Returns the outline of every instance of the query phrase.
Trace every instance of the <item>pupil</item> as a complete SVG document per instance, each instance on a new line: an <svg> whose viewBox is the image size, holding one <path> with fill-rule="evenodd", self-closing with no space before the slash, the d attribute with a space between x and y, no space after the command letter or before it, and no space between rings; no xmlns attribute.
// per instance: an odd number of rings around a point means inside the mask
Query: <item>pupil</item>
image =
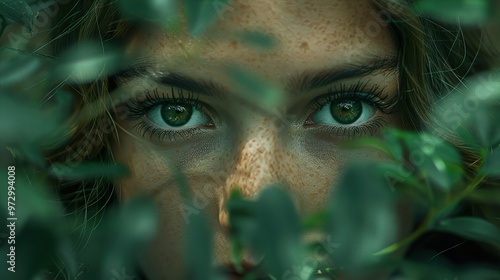
<svg viewBox="0 0 500 280"><path fill-rule="evenodd" d="M176 127L185 125L191 118L193 113L192 106L185 106L177 104L173 105L163 105L161 109L161 114L162 118L168 125Z"/></svg>
<svg viewBox="0 0 500 280"><path fill-rule="evenodd" d="M357 100L338 100L332 102L330 106L330 110L333 118L337 121L342 124L351 124L355 122L355 121L359 119L362 113L362 103Z"/></svg>

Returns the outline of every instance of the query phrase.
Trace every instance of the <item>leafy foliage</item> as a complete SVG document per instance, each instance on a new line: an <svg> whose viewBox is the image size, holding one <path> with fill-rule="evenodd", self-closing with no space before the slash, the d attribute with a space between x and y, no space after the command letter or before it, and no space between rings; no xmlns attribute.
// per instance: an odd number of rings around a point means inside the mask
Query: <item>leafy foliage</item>
<svg viewBox="0 0 500 280"><path fill-rule="evenodd" d="M33 28L34 15L33 11L26 1L20 0L4 0L0 2L0 18L7 24L12 23L16 23L21 24L25 26L31 31ZM1 28L0 31L4 31Z"/></svg>
<svg viewBox="0 0 500 280"><path fill-rule="evenodd" d="M491 1L485 0L472 0L474 1L466 0L420 0L415 2L415 8L424 12L437 19L452 22L456 20L460 20L460 22L464 24L475 25L485 23L487 19L491 16L492 6Z"/></svg>
<svg viewBox="0 0 500 280"><path fill-rule="evenodd" d="M497 268L456 268L444 262L438 266L406 259L395 254L404 250L425 234L431 232L444 232L493 247L496 253L500 253L500 231L495 225L483 218L458 215L465 201L475 201L480 206L499 207L499 190L482 188L485 178L493 180L500 178L500 138L498 100L500 96L498 73L484 73L442 99L436 107L434 118L462 140L464 146L482 156L478 171L467 177L462 154L436 131L414 133L390 129L383 132L380 138L361 139L357 145L376 149L388 158L387 162L356 164L347 169L338 182L325 211L303 218L299 216L291 199L282 186L267 187L256 199L247 199L235 191L226 206L229 213L233 260L241 269L241 257L246 250L265 258L247 278L265 276L273 278L302 279L325 276L335 279L343 275L366 271L394 269L411 279L499 279L500 273ZM47 165L46 152L66 144L71 131L67 126L75 100L62 86L94 82L113 73L127 62L122 48L95 42L87 42L72 48L58 60L0 48L0 122L2 155L0 162L4 166L15 163L17 170L16 190L19 201L17 230L19 271L14 276L5 270L0 271L0 279L37 279L44 277L75 279L112 279L126 267L136 272L145 247L152 239L158 227L158 214L151 200L143 196L103 212L99 207L87 209L83 219L75 213L67 213L52 188L53 180L69 181L116 180L128 174L127 168L119 164L85 161L71 167L61 164ZM189 35L200 38L220 14L220 5L229 5L231 1L195 1L153 0L143 1L119 0L119 6L124 16L165 26L179 20L179 11L186 17ZM214 279L219 277L211 266L213 234L201 213L195 216L186 229L186 266L197 268L189 270L189 279ZM417 0L414 8L437 19L474 25L485 21L490 15L491 7L488 1ZM228 66L228 75L240 88L240 98L269 112L283 105L283 94L270 84L247 70ZM20 24L32 31L35 14L27 2L18 0L2 0L0 4L0 33L9 24ZM405 237L398 236L397 204L411 199L406 208L416 210L417 227ZM242 42L259 50L272 50L278 46L276 40L259 30L240 33ZM38 73L45 73L48 64L53 73L34 87L25 83ZM324 240L312 243L304 241L305 234L322 231ZM0 199L0 217L6 220L7 199ZM1 242L0 253L6 255L10 247ZM0 181L7 182L6 172L0 172ZM188 191L184 179L182 193ZM499 215L492 211L488 217Z"/></svg>

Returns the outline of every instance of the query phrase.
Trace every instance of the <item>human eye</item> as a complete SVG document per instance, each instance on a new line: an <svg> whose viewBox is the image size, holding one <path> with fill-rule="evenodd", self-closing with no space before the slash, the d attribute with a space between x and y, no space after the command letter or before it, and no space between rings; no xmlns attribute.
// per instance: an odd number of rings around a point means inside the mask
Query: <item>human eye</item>
<svg viewBox="0 0 500 280"><path fill-rule="evenodd" d="M203 130L211 129L215 126L213 119L208 115L210 110L206 104L198 100L194 93L185 91L178 89L171 88L170 93L155 91L146 91L144 96L135 98L124 104L127 109L127 118L130 120L138 120L138 122L134 127L137 132L143 137L149 136L151 140L154 136L159 142L171 142L189 139L197 133Z"/></svg>
<svg viewBox="0 0 500 280"><path fill-rule="evenodd" d="M359 136L376 134L381 127L387 124L387 115L391 113L396 101L395 97L388 100L383 90L376 86L368 86L368 83L358 83L351 86L343 85L332 87L328 90L328 93L318 97L312 103L313 112L310 113L305 123L305 127L319 127L326 131L345 138L354 138Z"/></svg>

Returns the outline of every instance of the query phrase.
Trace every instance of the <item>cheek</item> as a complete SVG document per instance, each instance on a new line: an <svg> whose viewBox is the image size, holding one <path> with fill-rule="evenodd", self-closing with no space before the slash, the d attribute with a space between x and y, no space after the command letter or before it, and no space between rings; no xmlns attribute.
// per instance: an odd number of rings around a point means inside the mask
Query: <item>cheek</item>
<svg viewBox="0 0 500 280"><path fill-rule="evenodd" d="M358 161L373 161L384 160L384 155L369 149L356 149L343 147L343 145L335 145L330 141L319 139L315 137L306 137L301 145L294 147L294 154L305 155L302 158L303 165L292 174L291 173L290 178L296 177L292 181L292 193L298 197L301 215L304 216L312 214L322 210L335 191L335 186L344 169L349 166L350 163ZM300 181L300 185L296 184Z"/></svg>

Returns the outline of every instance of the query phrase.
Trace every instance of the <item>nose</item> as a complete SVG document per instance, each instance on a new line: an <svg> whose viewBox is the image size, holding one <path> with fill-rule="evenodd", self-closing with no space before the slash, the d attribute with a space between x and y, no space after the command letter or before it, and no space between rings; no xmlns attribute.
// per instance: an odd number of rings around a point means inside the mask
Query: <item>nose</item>
<svg viewBox="0 0 500 280"><path fill-rule="evenodd" d="M283 174L286 153L285 146L279 124L275 119L269 118L265 118L257 124L251 125L255 128L244 131L238 146L235 165L231 174L227 177L220 201L219 209L219 222L224 227L228 227L228 214L225 209L225 205L230 194L234 189L238 189L243 196L249 198L255 197L259 192L263 188L272 184L286 184Z"/></svg>

